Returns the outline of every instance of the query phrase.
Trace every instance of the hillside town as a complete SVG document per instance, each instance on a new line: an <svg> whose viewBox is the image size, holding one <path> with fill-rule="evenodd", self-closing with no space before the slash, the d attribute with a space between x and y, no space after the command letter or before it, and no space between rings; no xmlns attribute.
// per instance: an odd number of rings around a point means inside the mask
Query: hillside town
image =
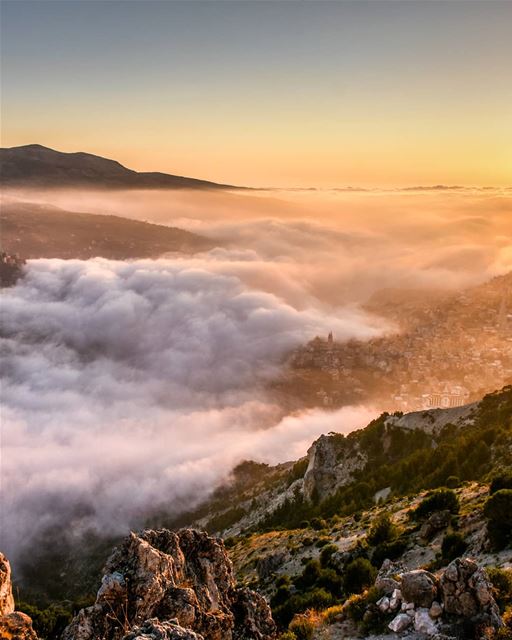
<svg viewBox="0 0 512 640"><path fill-rule="evenodd" d="M282 385L282 389L291 393L298 392L308 405L338 407L353 402L372 402L382 410L395 411L409 411L439 407L447 408L461 406L485 393L512 381L512 274L507 274L480 286L472 288L421 308L403 306L397 311L400 332L366 342L361 341L337 342L331 332L326 338L318 337L294 352L290 360L290 380Z"/></svg>

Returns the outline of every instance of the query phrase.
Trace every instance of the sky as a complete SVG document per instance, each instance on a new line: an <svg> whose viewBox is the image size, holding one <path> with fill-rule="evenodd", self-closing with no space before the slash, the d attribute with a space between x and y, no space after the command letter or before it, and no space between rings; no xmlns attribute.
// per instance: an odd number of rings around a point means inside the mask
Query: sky
<svg viewBox="0 0 512 640"><path fill-rule="evenodd" d="M250 186L401 186L447 184L511 186L512 180L512 1L414 1L265 2L53 1L1 1L1 55L2 147L38 143L65 151L86 151L115 159L136 170L155 170Z"/></svg>

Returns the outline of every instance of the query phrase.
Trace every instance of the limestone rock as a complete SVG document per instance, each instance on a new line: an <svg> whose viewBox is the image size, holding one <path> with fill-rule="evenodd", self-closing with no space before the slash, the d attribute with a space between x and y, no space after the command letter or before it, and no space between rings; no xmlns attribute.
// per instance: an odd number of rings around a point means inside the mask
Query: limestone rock
<svg viewBox="0 0 512 640"><path fill-rule="evenodd" d="M447 510L434 512L422 526L420 532L420 536L425 540L430 540L436 533L445 529L450 525L451 519L451 513Z"/></svg>
<svg viewBox="0 0 512 640"><path fill-rule="evenodd" d="M437 581L434 575L424 570L415 570L404 573L401 580L401 589L402 595L405 601L414 603L416 606L428 608L431 606L437 594Z"/></svg>
<svg viewBox="0 0 512 640"><path fill-rule="evenodd" d="M10 564L6 557L0 552L0 640L37 640L36 634L32 626L32 621L30 617L23 613L15 611L14 600L12 589Z"/></svg>
<svg viewBox="0 0 512 640"><path fill-rule="evenodd" d="M390 600L391 599L386 596L384 596L376 602L377 606L382 613L387 613L390 609Z"/></svg>
<svg viewBox="0 0 512 640"><path fill-rule="evenodd" d="M172 621L166 622L161 622L155 618L145 622L139 627L135 627L131 632L124 636L123 640L203 640L203 637L192 631L183 628Z"/></svg>
<svg viewBox="0 0 512 640"><path fill-rule="evenodd" d="M11 573L10 564L6 557L0 552L0 615L7 615L14 612L14 599L12 591L11 578Z"/></svg>
<svg viewBox="0 0 512 640"><path fill-rule="evenodd" d="M496 628L502 626L499 610L492 594L492 586L483 570L473 561L467 558L458 558L448 566L441 577L440 584L440 590L444 607L446 613L460 616L466 619L477 619Z"/></svg>
<svg viewBox="0 0 512 640"><path fill-rule="evenodd" d="M399 590L400 586L397 576L404 571L403 567L398 563L394 563L389 560L385 560L382 565L375 581L375 587L384 594L390 596L397 590Z"/></svg>
<svg viewBox="0 0 512 640"><path fill-rule="evenodd" d="M139 535L132 533L112 554L107 563L104 576L94 605L81 611L63 633L63 640L118 640L132 633L138 633L140 638L151 637L166 639L182 638L175 629L158 626L165 622L173 621L190 635L182 637L209 640L271 640L275 635L275 627L268 605L262 597L247 589L237 588L231 563L221 541L196 530L184 529L177 532L148 530Z"/></svg>
<svg viewBox="0 0 512 640"><path fill-rule="evenodd" d="M315 497L322 499L335 492L338 488L347 484L353 479L354 472L363 469L367 461L367 457L357 449L353 443L349 444L343 437L338 434L332 435L322 435L313 443L308 451L309 464L304 477L304 495L307 500L311 500Z"/></svg>
<svg viewBox="0 0 512 640"><path fill-rule="evenodd" d="M434 619L439 618L443 613L443 609L440 603L436 601L434 601L431 606L429 611L429 615Z"/></svg>
<svg viewBox="0 0 512 640"><path fill-rule="evenodd" d="M400 633L405 630L411 625L412 621L411 617L404 613L400 613L389 623L388 628L392 631L396 633Z"/></svg>
<svg viewBox="0 0 512 640"><path fill-rule="evenodd" d="M414 625L416 631L424 634L428 636L433 636L439 631L435 623L430 616L428 609L424 608L420 608L415 612Z"/></svg>
<svg viewBox="0 0 512 640"><path fill-rule="evenodd" d="M13 612L0 617L0 640L37 640L37 636L32 626L32 621L29 616L21 612Z"/></svg>

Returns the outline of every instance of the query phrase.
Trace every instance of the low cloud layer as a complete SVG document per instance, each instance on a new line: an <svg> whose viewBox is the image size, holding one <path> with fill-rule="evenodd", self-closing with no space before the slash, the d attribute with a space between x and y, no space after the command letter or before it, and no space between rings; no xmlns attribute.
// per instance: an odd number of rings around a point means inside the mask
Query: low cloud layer
<svg viewBox="0 0 512 640"><path fill-rule="evenodd" d="M27 279L2 294L1 348L3 361L2 536L4 550L14 558L44 528L57 523L77 531L93 526L109 533L140 525L153 509L176 512L193 504L224 480L235 463L246 457L273 463L300 457L318 434L332 430L345 431L365 425L374 413L366 408L348 407L334 413L316 411L291 417L266 388L280 370L287 351L317 334L333 331L337 339L370 338L393 328L361 311L360 305L381 288L455 289L476 284L512 269L512 197L508 190L429 189L413 191L224 193L156 192L54 192L13 195L74 210L115 214L189 229L214 239L220 246L200 256L132 262L39 260L30 263Z"/></svg>
<svg viewBox="0 0 512 640"><path fill-rule="evenodd" d="M1 347L4 366L3 395L3 497L2 537L4 550L15 558L21 541L30 543L30 535L54 524L79 528L96 527L108 534L141 524L154 508L174 513L200 499L227 477L233 465L245 457L274 463L300 457L318 434L331 430L347 431L365 424L373 413L363 408L346 408L335 414L316 412L287 417L265 390L290 349L317 334L333 329L339 338L376 336L387 326L352 307L329 314L313 306L298 309L271 293L249 287L225 266L230 260L189 259L132 262L43 260L30 262L27 277L15 287L4 291L2 304Z"/></svg>

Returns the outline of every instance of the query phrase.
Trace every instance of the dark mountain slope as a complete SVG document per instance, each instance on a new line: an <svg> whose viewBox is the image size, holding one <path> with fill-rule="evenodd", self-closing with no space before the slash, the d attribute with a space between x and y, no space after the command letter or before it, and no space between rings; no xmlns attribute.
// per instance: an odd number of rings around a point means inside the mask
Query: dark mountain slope
<svg viewBox="0 0 512 640"><path fill-rule="evenodd" d="M84 213L69 212L56 208L28 203L7 203L2 206L1 231L2 248L10 253L17 253L27 259L36 258L87 259L94 257L113 259L155 258L167 252L176 251L190 253L207 250L214 246L208 239L181 229L137 221L111 215L99 215Z"/></svg>
<svg viewBox="0 0 512 640"><path fill-rule="evenodd" d="M136 172L125 167L116 161L83 152L71 153L64 153L36 144L24 146L0 149L0 172L2 186L64 188L76 187L128 189L216 189L238 188L230 185L219 184L207 181L155 172Z"/></svg>

